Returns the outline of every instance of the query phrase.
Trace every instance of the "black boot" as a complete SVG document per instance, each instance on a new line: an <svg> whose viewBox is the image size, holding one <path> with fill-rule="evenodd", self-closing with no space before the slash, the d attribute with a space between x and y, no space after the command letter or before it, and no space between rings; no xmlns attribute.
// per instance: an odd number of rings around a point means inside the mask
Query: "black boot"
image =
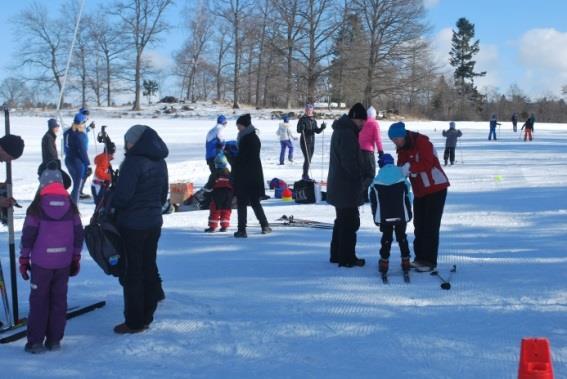
<svg viewBox="0 0 567 379"><path fill-rule="evenodd" d="M262 226L261 231L262 234L270 234L272 231L271 227L268 225L264 225L266 226Z"/></svg>
<svg viewBox="0 0 567 379"><path fill-rule="evenodd" d="M237 238L247 238L247 234L245 229L239 229L238 231L234 233L234 237Z"/></svg>

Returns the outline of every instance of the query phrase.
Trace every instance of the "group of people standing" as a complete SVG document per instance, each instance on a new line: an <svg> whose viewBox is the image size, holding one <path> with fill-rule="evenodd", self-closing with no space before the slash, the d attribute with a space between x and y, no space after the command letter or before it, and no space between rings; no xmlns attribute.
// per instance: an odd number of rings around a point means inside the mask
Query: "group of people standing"
<svg viewBox="0 0 567 379"><path fill-rule="evenodd" d="M531 113L521 128L520 133L523 129L524 133L523 140L526 141L532 141L535 121L535 114ZM502 125L497 120L497 116L495 112L491 117L489 124L489 133L488 140L497 140L496 131L496 127ZM512 128L513 132L517 132L518 115L515 111L511 116Z"/></svg>

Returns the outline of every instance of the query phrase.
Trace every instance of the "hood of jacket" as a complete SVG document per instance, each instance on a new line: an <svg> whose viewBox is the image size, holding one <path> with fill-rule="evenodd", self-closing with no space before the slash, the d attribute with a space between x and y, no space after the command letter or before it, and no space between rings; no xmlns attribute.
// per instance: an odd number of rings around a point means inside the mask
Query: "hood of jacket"
<svg viewBox="0 0 567 379"><path fill-rule="evenodd" d="M40 202L40 206L45 215L52 219L56 220L60 220L66 215L69 210L71 206L70 200L69 196L61 195L45 195L41 197Z"/></svg>
<svg viewBox="0 0 567 379"><path fill-rule="evenodd" d="M332 127L334 130L345 129L351 129L356 133L354 134L358 135L360 130L358 128L350 118L345 114L344 113L341 117L333 122Z"/></svg>
<svg viewBox="0 0 567 379"><path fill-rule="evenodd" d="M150 128L147 128L139 139L132 148L127 151L125 156L143 156L148 158L152 160L157 160L164 159L168 156L169 152L168 148L164 142L159 136L156 131Z"/></svg>

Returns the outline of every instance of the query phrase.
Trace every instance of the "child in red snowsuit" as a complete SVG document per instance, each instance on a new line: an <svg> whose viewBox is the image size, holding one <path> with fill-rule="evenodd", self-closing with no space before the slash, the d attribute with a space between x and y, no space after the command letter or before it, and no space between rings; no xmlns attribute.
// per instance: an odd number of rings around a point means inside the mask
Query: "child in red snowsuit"
<svg viewBox="0 0 567 379"><path fill-rule="evenodd" d="M228 163L225 154L221 152L214 159L215 170L211 175L208 182L205 186L205 192L212 192L209 208L210 212L209 217L209 226L204 232L214 232L218 226L220 220L220 232L225 232L230 224L231 209L233 197L233 188L230 176L230 172L227 167Z"/></svg>
<svg viewBox="0 0 567 379"><path fill-rule="evenodd" d="M95 175L92 181L91 189L95 205L97 205L104 195L110 186L112 181L112 167L110 161L114 159L114 154L116 149L114 143L110 142L104 149L103 153L96 156L94 161L96 166L95 171Z"/></svg>

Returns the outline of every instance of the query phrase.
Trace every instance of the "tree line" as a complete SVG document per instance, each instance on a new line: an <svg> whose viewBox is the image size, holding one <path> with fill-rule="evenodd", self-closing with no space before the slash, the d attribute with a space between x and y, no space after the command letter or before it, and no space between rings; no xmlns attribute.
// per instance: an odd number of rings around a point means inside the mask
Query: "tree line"
<svg viewBox="0 0 567 379"><path fill-rule="evenodd" d="M118 0L110 4L99 0L96 10L83 15L75 43L66 93L80 99L81 105L114 106L119 95L132 97L132 109L139 111L143 95L153 96L159 87L161 95L168 95L190 102L209 100L229 103L236 109L245 104L257 107L295 108L311 102L343 103L347 106L359 101L379 109L410 116L440 119L485 119L491 112L543 112L554 121L566 121L565 102L559 99L539 99L533 102L515 86L506 94L481 94L474 85L474 78L485 74L474 72L474 56L479 50L478 41L474 41L474 25L465 19L457 20L450 59L455 71L452 75L442 72L433 60L428 35L429 29L422 0L206 0L188 1L181 4L184 41L173 53L174 67L166 71L153 63L147 49L162 44L173 26L167 22L166 14L175 10L173 0ZM68 54L80 5L80 0L67 0L58 8L49 8L38 3L31 3L13 19L13 29L20 45L13 59L12 75L1 84L0 95L5 101L19 107L46 106L47 95L61 89ZM165 79L176 84L164 88Z"/></svg>

